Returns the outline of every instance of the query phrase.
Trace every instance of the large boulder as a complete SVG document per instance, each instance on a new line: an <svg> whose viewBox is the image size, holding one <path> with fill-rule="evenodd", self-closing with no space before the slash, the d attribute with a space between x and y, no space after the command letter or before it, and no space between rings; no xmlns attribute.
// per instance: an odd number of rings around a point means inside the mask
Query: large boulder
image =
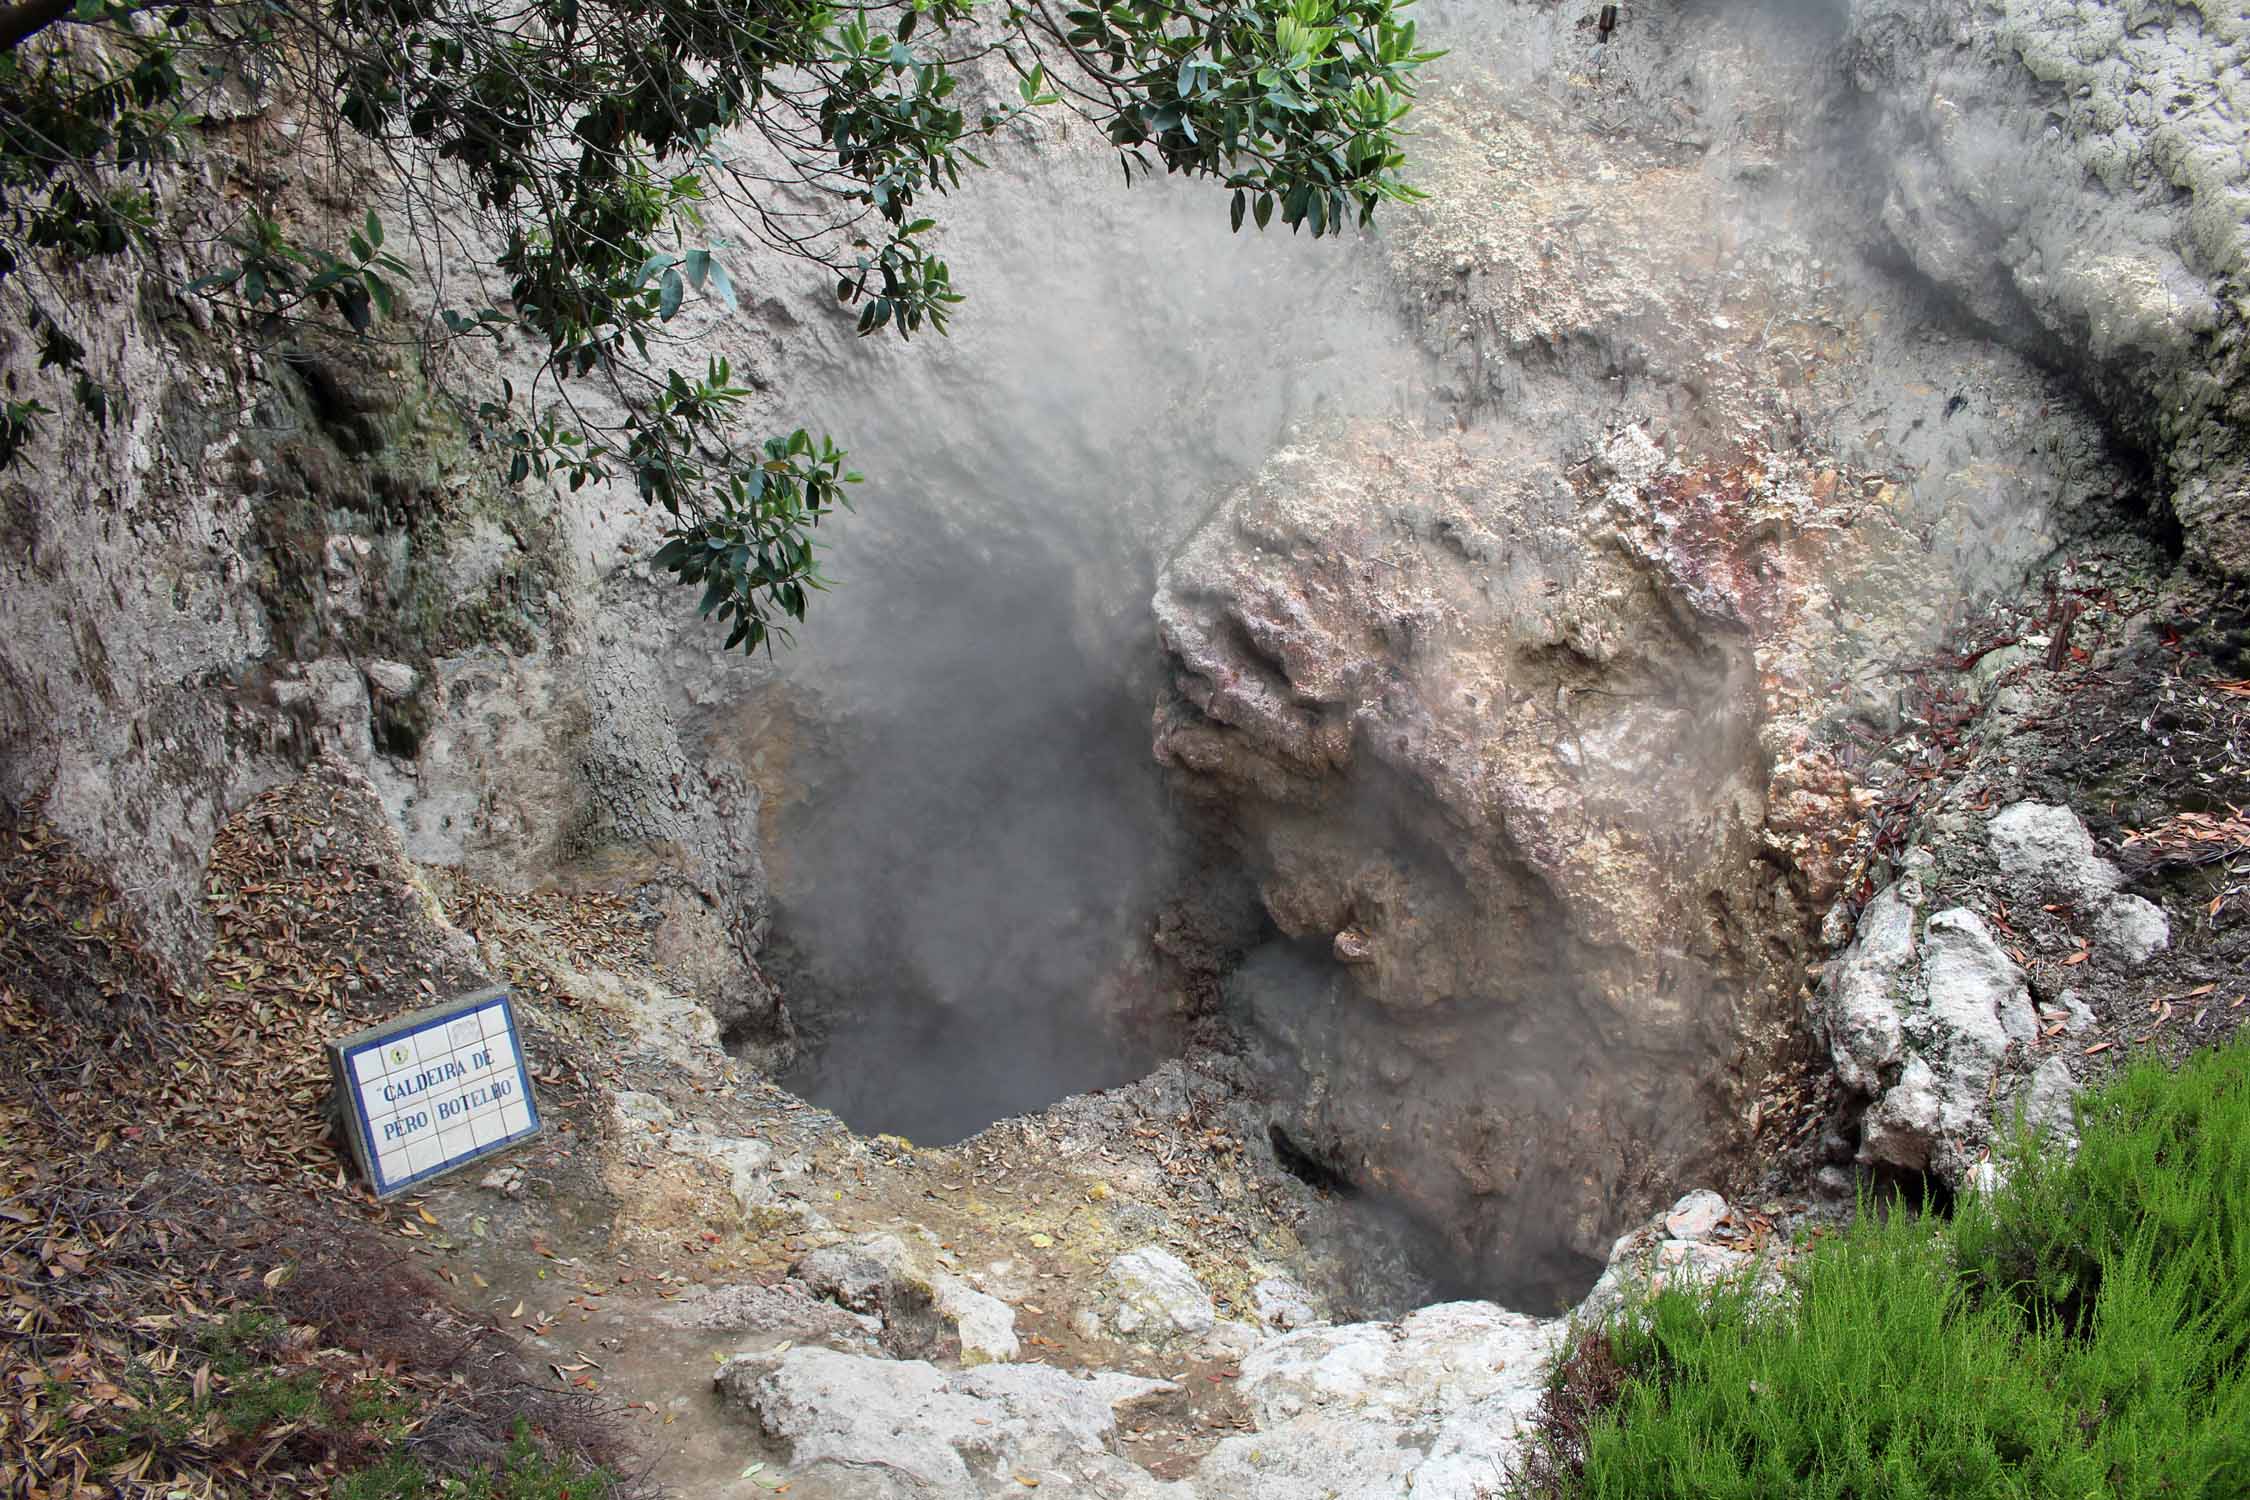
<svg viewBox="0 0 2250 1500"><path fill-rule="evenodd" d="M1910 874L1868 903L1854 944L1826 970L1813 1007L1847 1093L1863 1102L1860 1157L1867 1164L1909 1173L1932 1172L1953 1187L1963 1184L1994 1135L1992 1102L2011 1061L2027 1053L2040 1028L2024 975L1980 916L1961 906L1939 911L1915 928L1924 898L1921 878Z"/></svg>
<svg viewBox="0 0 2250 1500"><path fill-rule="evenodd" d="M1189 1499L1181 1486L1165 1486L1110 1451L1120 1414L1175 1389L1169 1383L1112 1373L1077 1376L1042 1365L996 1365L950 1372L921 1361L886 1359L800 1345L776 1352L739 1356L722 1364L715 1378L722 1397L748 1414L794 1474L841 1500L902 1500L908 1497L1019 1495L1050 1471L1122 1500Z"/></svg>

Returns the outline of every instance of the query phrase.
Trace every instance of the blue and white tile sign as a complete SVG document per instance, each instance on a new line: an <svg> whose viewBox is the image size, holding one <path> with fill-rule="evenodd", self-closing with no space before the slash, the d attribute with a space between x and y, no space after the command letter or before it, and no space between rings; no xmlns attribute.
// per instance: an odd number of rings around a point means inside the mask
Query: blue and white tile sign
<svg viewBox="0 0 2250 1500"><path fill-rule="evenodd" d="M539 1131L541 1123L507 991L497 988L471 993L447 1004L420 1010L329 1044L331 1069L351 1149L380 1199L526 1140Z"/></svg>

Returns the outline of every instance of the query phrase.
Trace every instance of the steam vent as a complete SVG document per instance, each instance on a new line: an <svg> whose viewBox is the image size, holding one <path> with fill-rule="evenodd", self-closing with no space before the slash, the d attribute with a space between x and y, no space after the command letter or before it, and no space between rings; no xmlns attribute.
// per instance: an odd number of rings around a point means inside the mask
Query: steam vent
<svg viewBox="0 0 2250 1500"><path fill-rule="evenodd" d="M314 7L0 6L0 1274L0 1497L821 1500L1575 1500L2250 1496L2250 839L2250 15L2239 0L1207 0L1170 6L634 0Z"/></svg>

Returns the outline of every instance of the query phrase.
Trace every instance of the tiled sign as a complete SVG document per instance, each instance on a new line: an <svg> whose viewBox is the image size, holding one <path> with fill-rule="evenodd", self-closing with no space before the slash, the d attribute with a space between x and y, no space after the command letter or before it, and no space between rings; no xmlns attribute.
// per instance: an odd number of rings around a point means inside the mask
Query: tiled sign
<svg viewBox="0 0 2250 1500"><path fill-rule="evenodd" d="M386 1197L522 1141L540 1130L540 1120L507 991L496 987L409 1014L329 1044L331 1069L352 1149L379 1197Z"/></svg>

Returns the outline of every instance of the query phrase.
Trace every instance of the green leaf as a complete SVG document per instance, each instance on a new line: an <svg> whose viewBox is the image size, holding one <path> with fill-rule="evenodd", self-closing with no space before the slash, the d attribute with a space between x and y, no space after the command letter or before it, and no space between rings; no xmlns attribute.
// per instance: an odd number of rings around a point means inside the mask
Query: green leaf
<svg viewBox="0 0 2250 1500"><path fill-rule="evenodd" d="M680 308L684 293L683 283L678 269L667 269L660 284L660 296L659 315L662 320L669 321L674 317Z"/></svg>

